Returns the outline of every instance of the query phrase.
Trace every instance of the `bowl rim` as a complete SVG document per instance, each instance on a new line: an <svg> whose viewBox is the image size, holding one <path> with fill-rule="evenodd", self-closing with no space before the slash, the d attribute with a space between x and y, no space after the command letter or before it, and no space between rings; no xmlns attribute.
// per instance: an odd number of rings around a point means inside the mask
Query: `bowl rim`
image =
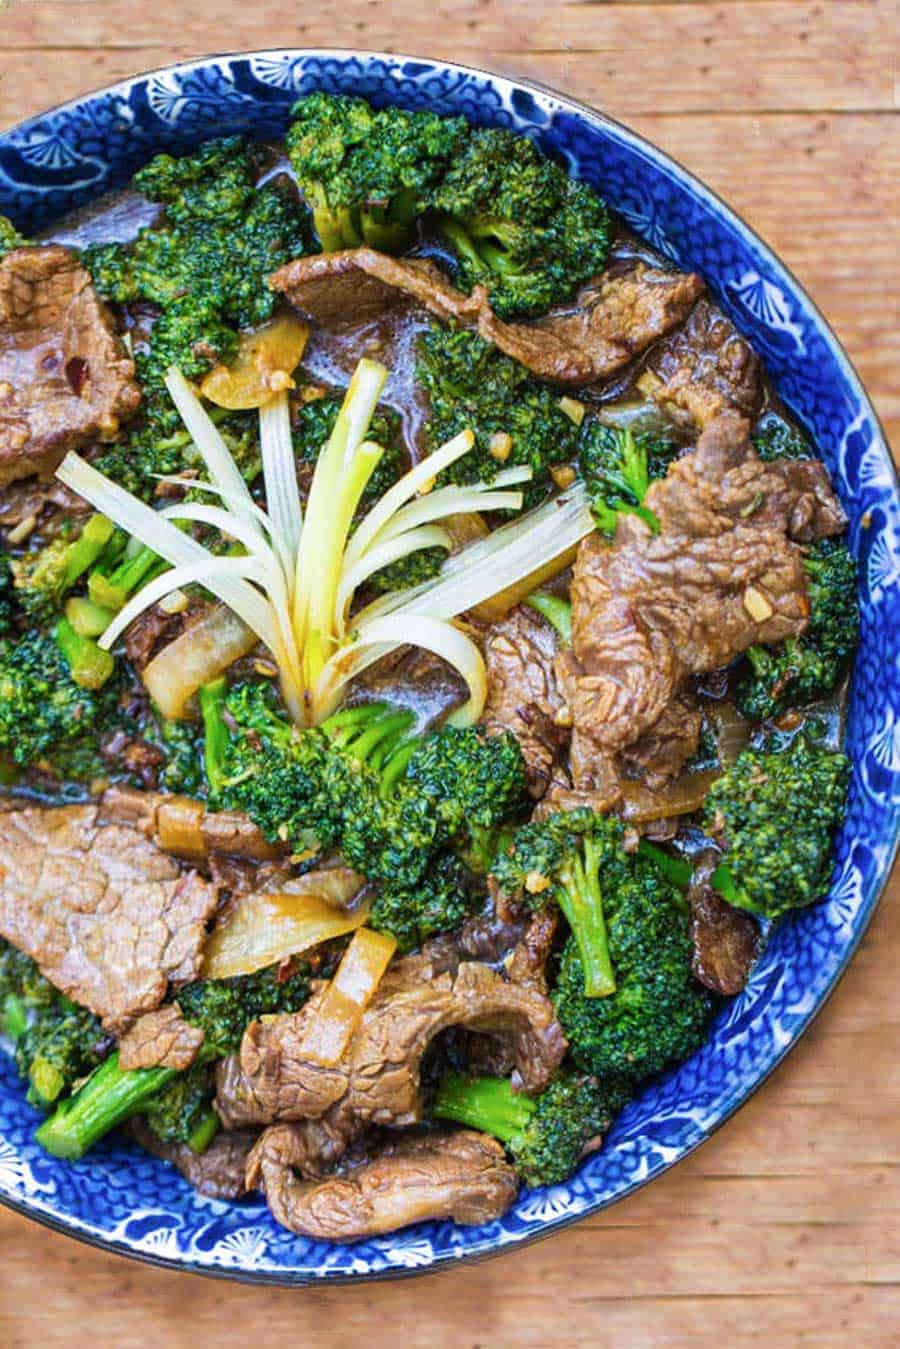
<svg viewBox="0 0 900 1349"><path fill-rule="evenodd" d="M882 901L900 851L900 810L896 810L883 870L872 902L846 947L831 980L800 1027L778 1051L766 1069L697 1140L685 1147L662 1171L632 1182L615 1197L592 1204L583 1211L545 1219L538 1230L523 1234L510 1244L437 1256L429 1264L410 1268L398 1266L360 1274L328 1269L325 1276L287 1270L272 1271L218 1266L141 1250L127 1241L86 1231L65 1217L33 1208L28 1202L0 1193L0 1205L51 1230L100 1250L160 1268L238 1283L286 1287L333 1286L413 1278L438 1273L453 1266L515 1253L623 1200L681 1164L718 1131L757 1093L813 1025L846 973ZM548 97L587 122L612 129L617 139L672 166L706 207L734 223L805 302L827 346L880 437L889 466L894 497L900 500L900 474L880 417L851 358L823 312L788 265L736 209L676 157L613 116L534 78L502 73L483 66L406 52L318 46L314 47L271 47L215 51L135 72L109 84L102 84L0 130L0 145L10 136L37 130L45 119L74 111L97 97L126 91L137 82L172 72L203 68L218 61L271 56L310 57L370 61L426 63L438 69L479 76Z"/></svg>

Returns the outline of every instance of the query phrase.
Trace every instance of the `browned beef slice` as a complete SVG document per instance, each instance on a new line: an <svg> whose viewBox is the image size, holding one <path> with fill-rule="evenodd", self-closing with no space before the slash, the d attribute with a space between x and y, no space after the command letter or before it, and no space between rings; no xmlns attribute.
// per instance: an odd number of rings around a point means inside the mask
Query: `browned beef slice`
<svg viewBox="0 0 900 1349"><path fill-rule="evenodd" d="M206 862L214 852L242 857L255 862L274 860L283 855L284 849L268 843L261 831L247 816L234 811L211 812L201 803L190 798L116 785L106 790L101 799L101 816L104 821L124 824L139 830L165 851L195 862Z"/></svg>
<svg viewBox="0 0 900 1349"><path fill-rule="evenodd" d="M247 1161L257 1137L257 1133L245 1131L219 1133L201 1155L194 1152L185 1144L164 1142L158 1138L142 1119L138 1118L130 1122L129 1130L141 1146L150 1153L174 1165L197 1191L209 1197L222 1200L236 1200L248 1193L245 1178Z"/></svg>
<svg viewBox="0 0 900 1349"><path fill-rule="evenodd" d="M270 285L309 318L326 327L340 327L365 321L406 300L414 301L442 319L475 320L484 302L484 293L478 289L470 298L456 290L433 263L423 259L397 259L365 247L300 258L282 267L269 278Z"/></svg>
<svg viewBox="0 0 900 1349"><path fill-rule="evenodd" d="M651 485L645 500L662 526L656 535L635 515L621 516L612 546L596 533L580 544L572 585L573 648L556 659L557 673L574 721L571 766L575 788L614 782L619 754L665 723L661 721L689 675L723 667L752 644L774 642L804 631L809 606L801 550L791 541L790 532L799 525L808 538L812 521L828 514L810 489L809 475L800 484L789 465L761 463L749 442L747 422L728 414L709 425L693 453L674 462L666 478ZM838 509L823 475L816 488Z"/></svg>
<svg viewBox="0 0 900 1349"><path fill-rule="evenodd" d="M640 261L628 269L603 273L580 291L570 310L552 313L531 323L504 323L485 308L479 318L479 333L542 378L565 384L589 384L608 377L684 320L705 287L700 276L661 269Z"/></svg>
<svg viewBox="0 0 900 1349"><path fill-rule="evenodd" d="M208 919L217 905L217 890L193 871L186 871L137 830L119 825L98 826L99 809L95 804L54 808L31 808L0 816L0 935L36 960L43 974L69 997L90 1008L110 1031L122 1033L139 1014L156 1009L165 997L169 980L187 980L199 975Z"/></svg>
<svg viewBox="0 0 900 1349"><path fill-rule="evenodd" d="M676 777L697 751L703 717L693 700L686 693L675 698L664 710L659 719L637 740L623 751L623 769L629 777L637 779L651 791L657 790Z"/></svg>
<svg viewBox="0 0 900 1349"><path fill-rule="evenodd" d="M728 318L708 300L702 298L695 306L686 324L669 338L651 358L650 367L664 383L653 397L687 424L703 427L726 410L736 410L750 417L758 410L761 393L759 361L749 344L742 338Z"/></svg>
<svg viewBox="0 0 900 1349"><path fill-rule="evenodd" d="M115 435L121 420L136 411L141 394L134 377L134 365L114 333L110 315L95 293L88 273L68 249L54 245L12 250L0 263L0 486L37 472L52 472L66 452L98 438L107 439Z"/></svg>
<svg viewBox="0 0 900 1349"><path fill-rule="evenodd" d="M700 277L664 270L639 262L627 270L605 273L581 290L572 306L531 323L504 323L493 314L483 287L475 287L470 297L455 289L435 265L424 259L395 259L366 247L294 260L271 276L269 284L309 317L327 327L344 326L370 319L406 299L420 305L439 318L478 328L480 335L539 376L562 384L585 384L608 376L684 319L704 286Z"/></svg>
<svg viewBox="0 0 900 1349"><path fill-rule="evenodd" d="M141 1015L119 1040L119 1065L124 1070L139 1068L165 1067L182 1071L191 1066L205 1038L203 1030L185 1021L176 1002Z"/></svg>
<svg viewBox="0 0 900 1349"><path fill-rule="evenodd" d="M546 1086L565 1054L566 1043L549 1000L539 989L506 981L501 974L478 962L464 962L456 972L436 973L428 957L408 957L389 971L340 1063L330 1068L303 1059L302 1042L307 1023L317 1015L320 988L300 1012L255 1023L245 1033L238 1062L231 1058L219 1069L217 1109L227 1126L330 1116L336 1121L346 1121L348 1137L360 1123L401 1126L421 1119L420 1068L426 1050L437 1035L453 1025L487 1033L499 1033L509 1040L516 1066L514 1080L531 1092Z"/></svg>
<svg viewBox="0 0 900 1349"><path fill-rule="evenodd" d="M275 1220L293 1232L319 1240L346 1242L391 1232L418 1221L449 1219L462 1224L482 1224L498 1218L510 1207L518 1191L518 1179L499 1142L468 1130L448 1135L403 1138L388 1146L373 1160L353 1170L319 1181L303 1181L297 1173L305 1149L295 1141L299 1126L282 1124L266 1131L252 1152L247 1169L247 1185L262 1187Z"/></svg>
<svg viewBox="0 0 900 1349"><path fill-rule="evenodd" d="M554 767L568 738L568 729L559 723L564 704L556 683L553 666L556 649L554 630L544 619L520 605L506 617L485 630L482 643L488 682L488 696L482 719L490 731L510 730L520 742L528 773L529 790L536 799L543 795L554 776Z"/></svg>
<svg viewBox="0 0 900 1349"><path fill-rule="evenodd" d="M752 916L727 904L706 881L691 889L691 928L694 950L692 965L694 976L712 991L724 996L734 996L744 988L759 950L759 930Z"/></svg>

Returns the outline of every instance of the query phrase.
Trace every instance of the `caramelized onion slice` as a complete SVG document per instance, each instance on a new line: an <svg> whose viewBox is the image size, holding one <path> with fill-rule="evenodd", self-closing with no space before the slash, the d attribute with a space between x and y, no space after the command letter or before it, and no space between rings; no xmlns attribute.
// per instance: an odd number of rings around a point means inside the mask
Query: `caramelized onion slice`
<svg viewBox="0 0 900 1349"><path fill-rule="evenodd" d="M472 617L485 622L498 622L535 590L574 562L578 547L576 543L566 552L553 559L505 589L476 605L470 612Z"/></svg>
<svg viewBox="0 0 900 1349"><path fill-rule="evenodd" d="M636 779L622 781L623 806L621 812L622 818L629 823L643 823L692 813L702 806L713 783L720 774L715 771L685 774L669 786L658 791L652 791Z"/></svg>
<svg viewBox="0 0 900 1349"><path fill-rule="evenodd" d="M214 930L206 944L203 977L218 979L252 973L361 927L368 915L368 904L362 904L352 911L336 907L333 899L310 891L298 894L285 892L256 893L242 899L227 922ZM319 872L318 881L330 874Z"/></svg>
<svg viewBox="0 0 900 1349"><path fill-rule="evenodd" d="M218 364L204 377L199 391L212 403L229 410L243 410L262 407L279 392L294 387L292 373L301 360L309 335L309 327L294 315L282 314L256 330L242 334L235 359L228 365Z"/></svg>
<svg viewBox="0 0 900 1349"><path fill-rule="evenodd" d="M395 951L397 943L392 937L361 927L354 935L318 1007L316 1016L310 1020L301 1045L301 1057L324 1066L331 1066L339 1062Z"/></svg>
<svg viewBox="0 0 900 1349"><path fill-rule="evenodd" d="M251 651L258 641L254 632L228 608L221 604L212 609L161 650L147 666L142 674L144 684L163 716L170 720L185 718L187 703L199 687L215 678L237 660Z"/></svg>

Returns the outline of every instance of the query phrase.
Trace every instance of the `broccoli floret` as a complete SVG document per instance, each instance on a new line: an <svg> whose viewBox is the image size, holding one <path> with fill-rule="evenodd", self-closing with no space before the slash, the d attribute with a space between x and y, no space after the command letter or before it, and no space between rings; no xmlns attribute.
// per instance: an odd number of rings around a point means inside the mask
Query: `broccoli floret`
<svg viewBox="0 0 900 1349"><path fill-rule="evenodd" d="M264 149L238 135L205 141L197 150L180 157L160 153L134 175L133 187L148 199L165 205L167 217L174 222L192 222L207 220L240 223L254 196L255 186L264 158Z"/></svg>
<svg viewBox="0 0 900 1349"><path fill-rule="evenodd" d="M100 1065L72 1097L62 1102L36 1133L36 1139L48 1152L65 1159L78 1159L113 1128L137 1113L151 1112L151 1126L185 1131L180 1138L199 1151L210 1142L216 1127L201 1103L203 1066L238 1050L246 1025L264 1015L295 1010L304 1004L309 992L308 969L301 964L288 977L280 980L278 967L228 980L197 981L178 990L178 1003L186 1020L203 1028L206 1037L192 1071L193 1081L182 1085L183 1074L174 1068L120 1069L117 1052Z"/></svg>
<svg viewBox="0 0 900 1349"><path fill-rule="evenodd" d="M64 538L55 539L40 549L23 554L9 563L14 585L14 599L26 617L36 623L48 623L61 610L66 595L83 575L108 549L115 533L114 525L103 515L91 515L77 538L71 540Z"/></svg>
<svg viewBox="0 0 900 1349"><path fill-rule="evenodd" d="M424 739L409 761L406 777L435 802L439 820L448 836L490 830L523 812L528 798L524 760L519 742L510 731L491 737L480 727L457 728L448 726Z"/></svg>
<svg viewBox="0 0 900 1349"><path fill-rule="evenodd" d="M804 460L812 457L812 449L805 437L796 427L790 425L774 413L767 413L755 428L752 438L754 447L759 458L765 461L786 460Z"/></svg>
<svg viewBox="0 0 900 1349"><path fill-rule="evenodd" d="M74 681L65 657L55 638L33 631L16 641L0 639L0 749L19 767L39 766L55 772L61 779L88 780L98 773L97 743L101 734L109 730L117 716L118 691L112 682L99 689L83 687Z"/></svg>
<svg viewBox="0 0 900 1349"><path fill-rule="evenodd" d="M605 204L588 185L570 178L566 170L540 153L529 139L504 129L480 129L472 132L433 195L441 229L457 256L459 283L469 292L477 283L486 286L492 307L499 316L535 315L572 296L579 285L602 270L608 252L609 218Z"/></svg>
<svg viewBox="0 0 900 1349"><path fill-rule="evenodd" d="M560 406L559 394L530 376L523 367L472 332L433 325L419 340L416 358L416 381L428 398L430 415L424 429L425 447L430 453L466 427L474 431L476 448L456 461L441 477L453 482L491 481L502 468L523 465L531 466L534 476L525 493L530 504L546 492L550 468L574 458L579 431Z"/></svg>
<svg viewBox="0 0 900 1349"><path fill-rule="evenodd" d="M515 1167L527 1185L534 1187L560 1183L571 1174L587 1146L607 1133L615 1117L631 1097L629 1089L622 1081L611 1077L600 1083L596 1078L562 1070L543 1093L533 1098L513 1090L509 1081L497 1077L469 1078L455 1072L444 1075L432 1105L432 1114L490 1134L505 1143Z"/></svg>
<svg viewBox="0 0 900 1349"><path fill-rule="evenodd" d="M160 720L155 738L166 757L157 779L161 788L171 792L196 797L200 795L205 786L203 766L203 735L195 724L187 721Z"/></svg>
<svg viewBox="0 0 900 1349"><path fill-rule="evenodd" d="M223 980L199 980L181 987L177 993L177 1001L185 1019L203 1029L205 1036L203 1050L207 1057L220 1058L239 1050L244 1031L249 1024L263 1016L298 1010L303 1005L309 995L309 971L305 964L299 963L287 977L280 977L279 967L271 967L249 974Z"/></svg>
<svg viewBox="0 0 900 1349"><path fill-rule="evenodd" d="M218 1117L211 1106L215 1093L215 1069L213 1063L201 1061L175 1076L145 1103L143 1110L144 1120L153 1133L163 1142L187 1144L194 1152L203 1153L220 1127Z"/></svg>
<svg viewBox="0 0 900 1349"><path fill-rule="evenodd" d="M415 949L432 936L456 929L473 908L474 894L464 867L452 854L443 854L434 861L425 875L411 885L382 883L372 905L367 922L369 927L393 936L402 952Z"/></svg>
<svg viewBox="0 0 900 1349"><path fill-rule="evenodd" d="M618 990L609 998L587 998L584 993L584 973L576 942L570 938L563 952L553 1000L575 1064L605 1080L612 1074L635 1084L689 1057L703 1043L711 1009L711 995L691 978L690 967L692 948L686 920L679 908L664 906L658 913L652 904L636 903L632 893L624 898L610 924Z"/></svg>
<svg viewBox="0 0 900 1349"><path fill-rule="evenodd" d="M846 670L858 640L859 622L856 563L843 541L824 539L812 545L804 560L810 609L808 627L802 635L772 646L753 646L746 653L751 669L737 684L736 702L741 713L750 720L757 721L776 718L790 708L804 705L828 696L836 689Z"/></svg>
<svg viewBox="0 0 900 1349"><path fill-rule="evenodd" d="M411 112L393 107L376 110L363 99L315 92L297 101L292 111L293 119L286 136L288 155L306 201L312 209L315 227L324 253L366 244L388 252L400 252L414 240L416 218L430 206L435 187L469 132L463 118L445 118L426 111Z"/></svg>
<svg viewBox="0 0 900 1349"><path fill-rule="evenodd" d="M654 861L643 855L624 855L614 822L604 818L604 841L609 849L600 868L608 954L615 990L607 996L592 996L585 986L586 970L576 928L563 950L557 984L552 996L576 1066L606 1081L610 1075L635 1083L690 1055L702 1041L712 1003L708 994L691 976L692 944L687 907L681 894Z"/></svg>
<svg viewBox="0 0 900 1349"><path fill-rule="evenodd" d="M580 950L585 974L585 991L589 997L606 997L615 991L616 983L610 953L605 911L619 889L630 883L635 864L624 852L621 822L584 808L569 812L557 812L540 821L524 825L514 834L511 847L496 858L492 874L502 891L539 909L555 902L564 914Z"/></svg>
<svg viewBox="0 0 900 1349"><path fill-rule="evenodd" d="M137 590L167 568L167 564L150 548L142 546L133 549L125 546L127 540L123 535L121 548L115 553L108 551L88 576L88 594L93 603L112 612L120 611Z"/></svg>
<svg viewBox="0 0 900 1349"><path fill-rule="evenodd" d="M141 499L149 500L158 492L160 476L177 474L189 468L200 478L205 477L205 470L188 432L184 430L173 406L166 395L150 402L147 419L130 430L126 438L105 449L95 462L99 470ZM257 414L210 408L209 413L246 481L251 482L258 476L261 467Z"/></svg>
<svg viewBox="0 0 900 1349"><path fill-rule="evenodd" d="M81 1077L92 1070L101 1060L109 1044L97 1018L85 1008L76 1005L62 995L41 973L33 960L0 937L0 1032L14 1041L14 1056L18 1072L29 1081L28 1099L31 1103L47 1109Z"/></svg>
<svg viewBox="0 0 900 1349"><path fill-rule="evenodd" d="M59 995L55 1005L37 1013L15 1045L15 1055L18 1072L29 1080L28 1100L32 1103L48 1110L63 1094L69 1092L76 1081L85 1076L104 1058L109 1042L98 1020L88 1009L78 1006Z"/></svg>
<svg viewBox="0 0 900 1349"><path fill-rule="evenodd" d="M183 452L191 445L164 390L165 371L174 363L188 379L199 380L215 363L231 361L237 350L239 329L260 324L273 315L275 296L267 284L267 276L285 262L307 250L307 218L292 188L280 179L256 188L259 165L256 149L240 136L207 143L196 154L177 159L159 155L136 176L137 187L165 206L165 219L142 230L132 243L91 245L83 257L102 296L117 303L150 302L160 308L145 349L136 351L137 372L145 394L142 422L97 461L100 469L143 497L152 494L154 473L175 473L186 466Z"/></svg>
<svg viewBox="0 0 900 1349"><path fill-rule="evenodd" d="M14 249L28 245L30 241L18 232L10 220L5 216L0 215L0 259Z"/></svg>
<svg viewBox="0 0 900 1349"><path fill-rule="evenodd" d="M712 786L705 805L705 826L725 847L725 858L713 874L712 885L733 905L772 919L815 902L827 891L832 868L832 837L844 814L850 765L845 755L814 744L801 733L781 752L746 748Z"/></svg>
<svg viewBox="0 0 900 1349"><path fill-rule="evenodd" d="M286 841L297 854L330 847L339 848L348 864L371 879L385 882L394 894L412 892L442 851L500 823L503 815L521 804L524 775L519 747L513 737L484 738L481 732L445 729L422 741L412 733L414 713L375 703L344 709L317 728L297 730L280 716L265 685L251 685L232 690L226 701L228 715L237 732L229 741L222 760L221 788L213 797L215 804L245 811L270 839ZM447 889L435 905L447 904Z"/></svg>
<svg viewBox="0 0 900 1349"><path fill-rule="evenodd" d="M636 514L656 533L659 529L659 523L652 511L642 505L650 482L665 475L676 448L673 444L645 433L635 433L630 429L613 428L593 419L584 429L579 450L579 464L598 529L610 536L614 535L618 517L622 513Z"/></svg>

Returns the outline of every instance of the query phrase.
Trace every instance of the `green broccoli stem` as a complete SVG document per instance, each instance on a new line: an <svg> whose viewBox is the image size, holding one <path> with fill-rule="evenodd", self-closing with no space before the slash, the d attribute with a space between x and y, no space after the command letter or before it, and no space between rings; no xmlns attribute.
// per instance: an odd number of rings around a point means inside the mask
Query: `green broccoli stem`
<svg viewBox="0 0 900 1349"><path fill-rule="evenodd" d="M679 889L685 891L689 888L693 873L693 867L687 859L672 854L642 838L638 846L638 853L654 863L665 878Z"/></svg>
<svg viewBox="0 0 900 1349"><path fill-rule="evenodd" d="M71 545L66 556L66 589L71 588L75 583L100 557L113 537L115 530L114 523L102 514L93 514L87 520L78 539Z"/></svg>
<svg viewBox="0 0 900 1349"><path fill-rule="evenodd" d="M168 564L149 547L143 546L131 556L127 556L108 574L99 568L92 572L88 580L89 598L99 605L117 612L122 609L134 592L145 583L168 568Z"/></svg>
<svg viewBox="0 0 900 1349"><path fill-rule="evenodd" d="M572 643L572 625L571 604L560 597L538 590L525 598L524 604L544 617L556 631L564 647L570 647Z"/></svg>
<svg viewBox="0 0 900 1349"><path fill-rule="evenodd" d="M94 690L101 688L114 673L115 662L111 653L102 649L92 638L80 635L66 618L60 618L54 630L55 640L68 666L73 681L81 687Z"/></svg>
<svg viewBox="0 0 900 1349"><path fill-rule="evenodd" d="M223 715L228 687L227 680L224 675L200 687L199 700L204 730L204 766L209 790L214 793L220 790L223 784L224 763L230 741L230 734Z"/></svg>
<svg viewBox="0 0 900 1349"><path fill-rule="evenodd" d="M65 616L76 632L81 636L96 638L102 634L115 616L115 611L96 604L93 600L83 596L73 596L68 599L65 608Z"/></svg>
<svg viewBox="0 0 900 1349"><path fill-rule="evenodd" d="M602 895L599 882L599 853L593 840L585 839L583 857L573 856L560 872L557 899L575 938L581 958L585 979L584 989L586 997L607 997L617 990L610 956Z"/></svg>
<svg viewBox="0 0 900 1349"><path fill-rule="evenodd" d="M177 1069L160 1067L143 1069L121 1070L117 1051L95 1069L76 1093L58 1106L56 1110L36 1131L35 1139L50 1154L66 1160L78 1160L108 1132L138 1112L147 1100L177 1076Z"/></svg>
<svg viewBox="0 0 900 1349"><path fill-rule="evenodd" d="M192 1131L187 1140L187 1145L192 1152L199 1155L206 1151L219 1131L221 1124L220 1118L211 1106Z"/></svg>
<svg viewBox="0 0 900 1349"><path fill-rule="evenodd" d="M693 874L693 868L689 860L674 855L645 840L641 839L638 848L639 853L654 863L667 880L681 892L685 892L689 889ZM727 902L740 908L751 908L747 895L736 881L729 866L723 862L716 867L711 876L709 882L713 889Z"/></svg>
<svg viewBox="0 0 900 1349"><path fill-rule="evenodd" d="M381 794L385 796L404 773L409 762L421 742L421 737L407 735L415 720L414 713L406 708L398 710L382 703L372 703L341 710L322 723L321 729L359 764L370 768L378 774Z"/></svg>
<svg viewBox="0 0 900 1349"><path fill-rule="evenodd" d="M525 1129L536 1109L536 1103L526 1095L514 1092L508 1080L494 1077L468 1078L456 1072L448 1072L442 1078L433 1101L432 1113L435 1117L450 1120L489 1134L508 1145Z"/></svg>

